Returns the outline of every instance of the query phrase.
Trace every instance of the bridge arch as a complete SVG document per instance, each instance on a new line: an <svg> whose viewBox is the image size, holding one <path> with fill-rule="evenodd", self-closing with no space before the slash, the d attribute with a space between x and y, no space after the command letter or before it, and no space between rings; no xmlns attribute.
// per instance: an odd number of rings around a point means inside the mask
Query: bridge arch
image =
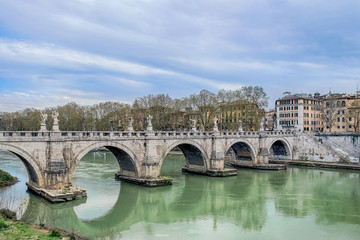
<svg viewBox="0 0 360 240"><path fill-rule="evenodd" d="M254 148L251 143L247 140L246 139L243 139L239 140L235 140L229 143L227 147L225 149L225 156L230 154L231 152L235 155L232 156L238 161L247 161L252 163L256 163L257 161L256 152Z"/></svg>
<svg viewBox="0 0 360 240"><path fill-rule="evenodd" d="M180 148L185 157L186 166L189 168L190 164L193 169L195 167L205 171L210 168L209 167L209 159L208 155L201 145L196 142L197 141L187 140L181 140L173 143L168 146L161 157L160 162L159 175L164 161L169 152L176 147Z"/></svg>
<svg viewBox="0 0 360 240"><path fill-rule="evenodd" d="M138 163L138 159L134 153L126 146L122 144L114 142L108 142L103 144L95 143L88 146L81 150L75 157L75 163L71 166L70 171L70 178L71 180L76 167L81 159L88 153L94 149L105 148L112 152L117 160L119 164L121 173L125 175L134 177L138 177L140 168Z"/></svg>
<svg viewBox="0 0 360 240"><path fill-rule="evenodd" d="M268 149L271 156L272 157L282 157L284 158L286 156L290 158L291 158L292 154L291 150L291 146L289 142L285 139L274 139L269 146L269 148Z"/></svg>
<svg viewBox="0 0 360 240"><path fill-rule="evenodd" d="M44 182L43 175L40 173L42 172L40 167L36 160L33 157L33 156L23 149L22 149L18 147L7 144L0 144L0 150L7 151L12 153L16 155L23 163L24 164L28 174L29 179L29 183L37 187L41 187L44 186Z"/></svg>

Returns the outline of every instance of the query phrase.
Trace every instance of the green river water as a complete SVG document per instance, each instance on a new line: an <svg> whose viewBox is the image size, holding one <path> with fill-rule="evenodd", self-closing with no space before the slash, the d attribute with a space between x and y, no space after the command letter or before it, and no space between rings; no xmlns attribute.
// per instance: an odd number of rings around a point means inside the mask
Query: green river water
<svg viewBox="0 0 360 240"><path fill-rule="evenodd" d="M10 187L0 189L0 205L8 205L16 210L24 198L31 198L28 206L22 207L19 213L28 221L57 227L76 232L92 239L248 239L337 239L360 239L360 189L359 172L302 168L289 168L285 171L270 171L238 170L238 176L225 178L215 178L182 173L181 168L185 162L182 155L168 155L162 169L162 175L173 177L173 186L148 188L114 180L114 174L120 167L110 152L91 152L82 159L76 169L72 183L87 189L88 199L59 204L52 204L28 191L25 183L28 177L25 167L17 157L7 152L0 152L0 168L19 178L20 182Z"/></svg>

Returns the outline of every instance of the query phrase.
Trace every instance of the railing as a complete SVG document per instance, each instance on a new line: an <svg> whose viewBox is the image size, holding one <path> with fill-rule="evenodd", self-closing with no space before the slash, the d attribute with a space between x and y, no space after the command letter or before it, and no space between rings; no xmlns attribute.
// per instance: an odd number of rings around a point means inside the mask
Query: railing
<svg viewBox="0 0 360 240"><path fill-rule="evenodd" d="M156 131L152 132L142 131L135 131L131 132L123 131L62 131L58 132L46 131L41 132L31 131L2 131L0 134L0 140L11 139L22 139L26 138L37 139L53 138L62 139L68 139L72 138L81 140L82 139L103 139L138 138L150 137L163 138L203 138L210 137L215 135L223 137L229 136L230 137L250 137L259 136L264 134L269 136L274 135L278 135L282 136L287 135L292 135L296 132L286 131L263 131L231 132L232 131L224 132L218 132L188 131Z"/></svg>

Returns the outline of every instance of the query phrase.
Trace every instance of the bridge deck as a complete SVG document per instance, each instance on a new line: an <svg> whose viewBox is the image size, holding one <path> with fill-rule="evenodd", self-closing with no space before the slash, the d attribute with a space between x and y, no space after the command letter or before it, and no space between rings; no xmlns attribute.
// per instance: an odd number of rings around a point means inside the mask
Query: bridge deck
<svg viewBox="0 0 360 240"><path fill-rule="evenodd" d="M38 131L2 131L0 134L0 141L7 141L15 139L33 139L31 140L39 139L46 140L50 138L63 139L72 139L76 140L87 139L117 139L140 138L152 137L159 138L208 138L214 136L214 135L226 137L258 137L259 135L276 136L293 135L295 132L284 132L280 131L264 132L253 131L249 132L213 132L191 131L159 131L155 132L139 131L130 132L122 131L59 131L61 132L45 131L42 132Z"/></svg>

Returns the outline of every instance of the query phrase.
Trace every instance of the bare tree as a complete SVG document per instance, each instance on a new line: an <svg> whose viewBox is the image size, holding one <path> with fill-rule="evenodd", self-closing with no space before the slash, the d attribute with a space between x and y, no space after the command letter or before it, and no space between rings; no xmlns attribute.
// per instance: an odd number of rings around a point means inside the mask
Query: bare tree
<svg viewBox="0 0 360 240"><path fill-rule="evenodd" d="M353 102L352 102L350 107L348 111L348 118L351 118L350 124L352 122L354 130L354 132L359 132L360 128L360 99L357 99Z"/></svg>
<svg viewBox="0 0 360 240"><path fill-rule="evenodd" d="M201 123L201 127L205 130L209 130L213 127L212 124L213 124L212 119L214 116L214 114L218 107L218 102L216 94L213 93L206 90L201 90L199 94L192 94L189 99L191 107L198 112L198 116Z"/></svg>
<svg viewBox="0 0 360 240"><path fill-rule="evenodd" d="M331 132L332 131L332 127L334 126L336 122L338 117L337 114L337 110L335 104L336 103L332 101L328 101L328 103L327 101L324 109L323 107L322 119L325 124L325 131Z"/></svg>

